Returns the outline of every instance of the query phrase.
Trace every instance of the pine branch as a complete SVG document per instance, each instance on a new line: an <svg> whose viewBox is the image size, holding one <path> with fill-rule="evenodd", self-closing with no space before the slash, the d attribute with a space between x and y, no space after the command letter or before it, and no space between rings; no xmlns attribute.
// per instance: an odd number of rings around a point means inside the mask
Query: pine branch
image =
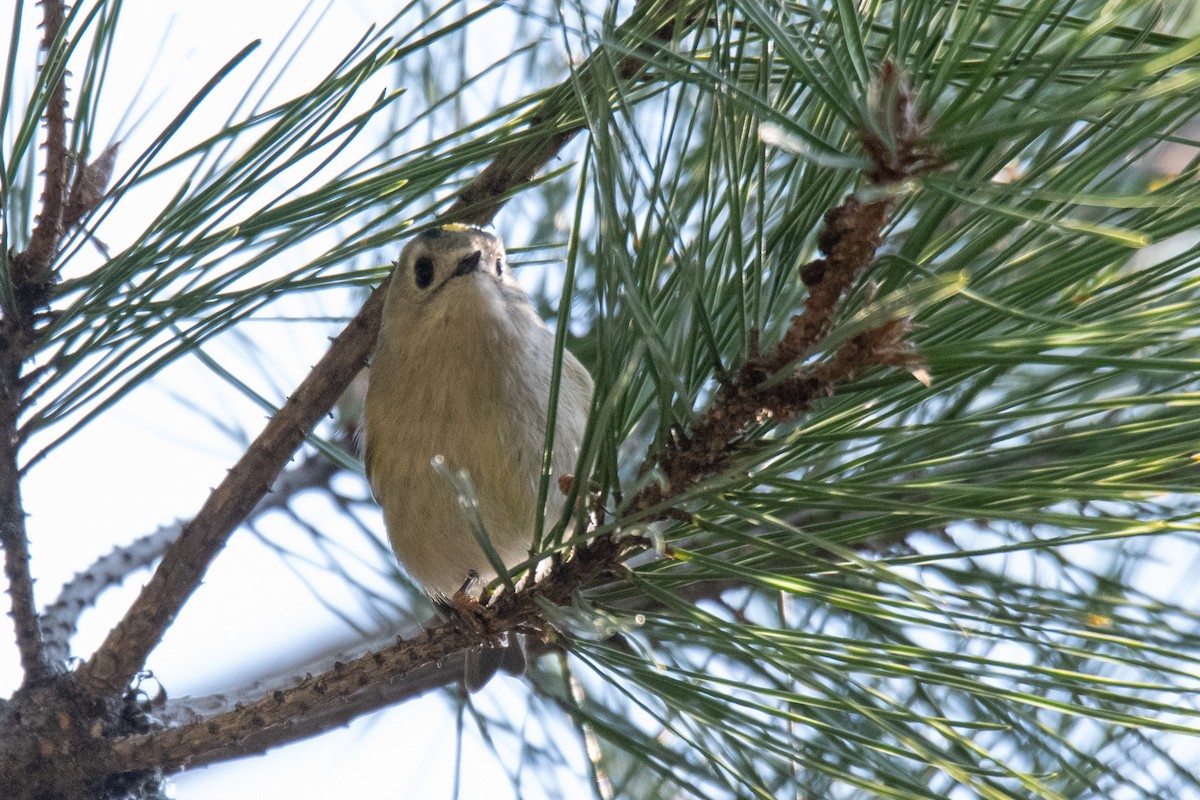
<svg viewBox="0 0 1200 800"><path fill-rule="evenodd" d="M41 68L62 69L60 76L52 85L43 118L46 129L44 186L38 218L26 250L11 259L12 270L8 278L12 293L0 324L0 544L4 551L4 569L11 601L11 610L26 687L45 681L52 673L36 613L18 460L21 438L18 431L20 411L27 382L22 370L36 340L36 312L46 304L51 277L50 268L63 234L62 215L71 161L66 144L66 97L65 68L48 61L65 23L65 5L59 0L43 0L43 36L41 49L48 62Z"/></svg>
<svg viewBox="0 0 1200 800"><path fill-rule="evenodd" d="M46 607L40 619L42 636L50 663L56 665L64 663L70 658L70 640L75 634L80 616L108 589L119 585L133 572L152 565L178 536L184 523L178 522L160 528L126 545L119 546L95 561L86 569L78 573L63 586L54 602Z"/></svg>
<svg viewBox="0 0 1200 800"><path fill-rule="evenodd" d="M14 272L12 279L19 297L40 287L44 290L50 281L50 265L57 254L60 241L64 232L63 213L72 161L66 142L67 129L65 67L63 73L52 86L43 117L46 129L44 185L37 222L25 251L14 259ZM41 51L46 54L47 62L42 68L52 67L49 61L53 46L65 23L66 7L62 0L44 0L40 3L43 13Z"/></svg>
<svg viewBox="0 0 1200 800"><path fill-rule="evenodd" d="M361 353L364 361L373 336L360 321L365 317L378 316L383 295L375 293L356 318L335 340L330 350L306 378L205 503L194 519L185 524L177 540L169 547L154 575L126 614L78 674L83 684L98 692L128 684L188 596L196 588L209 562L223 546L230 532L258 508L269 488L255 479L264 474L274 475L303 441L306 431L312 429L364 364L337 358L340 349Z"/></svg>
<svg viewBox="0 0 1200 800"><path fill-rule="evenodd" d="M328 708L371 710L378 696L364 700L358 694L371 687L400 680L426 687L426 680L447 676L443 670L411 679L415 671L510 632L551 636L544 610L547 605L565 605L581 590L624 575L623 560L649 546L642 538L601 536L574 550L566 560L556 560L546 578L513 592L502 592L475 616L458 618L390 648L364 656L257 700L182 727L119 740L113 747L113 771L142 770L156 765L169 770L198 762L207 763L225 755L254 753L311 735L330 714ZM717 467L728 449L725 442L766 407L788 419L807 409L813 399L865 367L898 361L897 353L907 352L903 339L909 326L894 320L850 339L826 363L802 376L780 382L783 389L761 389L758 382L744 392L721 395L690 442L705 442L704 451L723 454L696 465L693 450L677 449L668 454L662 465L669 477L669 493L654 485L633 504L636 509L667 503ZM795 357L786 354L800 336L814 346L828 331L844 291L869 266L886 220L887 200L865 205L852 196L827 217L823 247L832 264L821 280L835 287L816 293L776 351L763 363L785 363ZM746 368L757 373L765 368L753 358ZM797 386L809 394L800 398Z"/></svg>
<svg viewBox="0 0 1200 800"><path fill-rule="evenodd" d="M98 696L118 694L124 690L200 581L209 564L265 492L270 482L366 362L378 331L386 283L375 290L365 304L210 497L166 554L148 584L77 676L84 688ZM465 189L443 218L483 223L491 219L509 195L552 159L583 125L562 129L564 119L582 119L574 92L576 79L566 81L548 100L562 103L557 107L540 107L535 111L529 134L499 154L493 163L502 166L484 172ZM660 41L673 38L680 13L673 2L638 9L619 31L637 47L645 41L637 31L649 28ZM603 50L579 70L598 77L589 86L607 100L614 88L601 80L606 72L589 66L602 60ZM625 68L622 75L635 75L636 69ZM684 17L690 27L696 20Z"/></svg>
<svg viewBox="0 0 1200 800"><path fill-rule="evenodd" d="M308 676L289 689L276 690L254 702L237 704L233 709L177 728L117 740L112 746L108 771L125 772L157 767L170 771L198 763L211 763L221 757L253 753L310 736L319 730L318 720L349 719L351 707L364 713L378 707L393 692L376 688L399 681L401 699L432 688L432 680L446 680L448 661L486 640L510 632L549 635L543 612L544 604L565 605L579 588L620 575L620 564L636 543L602 536L553 567L548 577L517 592L501 595L475 619L458 618L387 648L335 666L317 677ZM442 666L430 671L429 664Z"/></svg>
<svg viewBox="0 0 1200 800"><path fill-rule="evenodd" d="M4 569L11 601L11 611L25 684L35 684L50 676L49 661L39 628L30 569L28 543L20 485L15 438L16 416L12 407L12 391L7 391L0 398L0 510L0 543L4 551ZM20 360L3 351L0 379L6 389L14 385L20 385Z"/></svg>
<svg viewBox="0 0 1200 800"><path fill-rule="evenodd" d="M886 188L940 166L936 152L922 145L926 127L913 113L913 92L890 62L884 64L873 87L873 96L887 100L887 106L875 106L875 128L887 128L886 139L872 129L859 132L872 164L866 172L868 201L852 193L827 214L817 243L824 256L801 267L800 276L809 291L802 312L794 317L782 340L770 353L758 354L757 332L752 332L751 353L734 380L725 382L715 400L688 432L679 432L657 458L666 486L649 483L630 506L636 512L660 506L721 468L728 461L745 430L755 424L789 422L810 411L815 401L833 395L838 385L875 366L899 366L920 374L920 361L906 341L911 325L905 320L891 320L854 336L823 361L802 368L797 364L817 351L832 329L847 291L871 269L894 198Z"/></svg>
<svg viewBox="0 0 1200 800"><path fill-rule="evenodd" d="M93 606L103 592L122 583L134 571L153 565L180 535L186 525L181 520L138 538L133 542L114 549L77 574L63 586L54 602L47 606L39 621L50 664L61 664L70 658L70 639L76 632L79 618L85 610ZM330 479L341 469L326 457L309 457L300 464L281 473L270 492L262 498L247 520L251 520L269 511L286 508L297 495L308 490L328 487Z"/></svg>

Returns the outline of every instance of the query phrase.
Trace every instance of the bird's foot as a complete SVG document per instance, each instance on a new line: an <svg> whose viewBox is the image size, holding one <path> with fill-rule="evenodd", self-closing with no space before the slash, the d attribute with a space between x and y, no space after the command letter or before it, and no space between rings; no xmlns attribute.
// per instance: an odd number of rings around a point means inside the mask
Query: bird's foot
<svg viewBox="0 0 1200 800"><path fill-rule="evenodd" d="M491 636L491 623L494 618L494 612L488 605L489 596L485 590L477 595L470 591L479 584L478 576L472 573L457 592L449 598L448 605L455 615L473 632L481 636Z"/></svg>

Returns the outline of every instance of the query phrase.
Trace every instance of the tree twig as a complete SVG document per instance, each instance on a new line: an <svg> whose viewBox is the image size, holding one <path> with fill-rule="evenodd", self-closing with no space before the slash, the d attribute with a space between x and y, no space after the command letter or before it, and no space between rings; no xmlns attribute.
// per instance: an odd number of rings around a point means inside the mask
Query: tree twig
<svg viewBox="0 0 1200 800"><path fill-rule="evenodd" d="M26 249L14 259L15 267L13 281L19 297L25 291L33 291L46 285L50 279L50 265L56 255L63 232L63 212L72 161L66 145L66 104L65 65L62 65L62 76L52 85L43 117L46 130L44 184L40 210ZM40 3L43 13L43 39L40 47L47 60L42 69L52 66L49 62L53 44L65 22L65 4L60 0L44 0Z"/></svg>
<svg viewBox="0 0 1200 800"><path fill-rule="evenodd" d="M249 514L269 489L276 475L365 364L378 327L383 295L377 290L276 414L165 553L155 573L123 617L109 633L102 645L76 674L82 685L96 695L119 694L141 668L150 652L195 589L211 561L223 547L230 534Z"/></svg>
<svg viewBox="0 0 1200 800"><path fill-rule="evenodd" d="M80 615L94 604L104 591L120 584L133 572L152 565L180 535L185 523L179 521L138 538L133 542L115 548L78 573L63 586L54 602L44 609L40 621L44 642L51 665L63 664L70 656L69 641L76 631ZM313 456L280 474L270 492L261 499L248 519L252 519L268 511L285 508L299 494L308 490L328 487L330 479L341 468L324 456Z"/></svg>
<svg viewBox="0 0 1200 800"><path fill-rule="evenodd" d="M62 236L62 216L70 165L66 142L66 99L65 66L49 63L53 45L65 23L65 7L61 0L43 0L43 37L41 50L47 62L41 67L62 70L51 87L43 119L46 129L46 155L45 180L38 219L25 250L13 257L10 275L12 295L0 322L0 544L4 551L4 568L19 653L26 687L42 682L52 674L37 617L29 559L28 540L20 485L18 419L26 385L22 370L35 338L35 312L45 304L51 279L50 267Z"/></svg>
<svg viewBox="0 0 1200 800"><path fill-rule="evenodd" d="M801 367L802 360L815 353L831 332L845 294L871 268L894 199L888 192L875 189L875 197L865 201L853 192L827 214L817 244L824 256L807 263L799 273L809 291L803 309L792 321L781 342L767 354L758 353L755 334L750 355L735 379L724 383L714 401L689 430L680 432L656 457L667 486L649 482L630 505L634 511L643 511L679 494L726 463L743 433L753 424L790 421L809 411L816 400L831 395L838 384L873 366L900 366L916 371L921 363L906 341L911 325L905 320L892 320L850 338L824 361ZM886 61L871 87L874 130L861 131L861 140L872 164L865 177L873 187L887 187L941 166L937 151L923 145L924 123L914 112L913 92L893 64Z"/></svg>
<svg viewBox="0 0 1200 800"><path fill-rule="evenodd" d="M127 544L115 548L98 559L63 585L55 601L46 607L41 616L40 624L49 662L56 666L64 664L70 656L70 640L76 632L79 618L85 610L93 606L100 595L109 588L120 585L132 572L152 565L178 536L184 523L177 522L162 527Z"/></svg>
<svg viewBox="0 0 1200 800"><path fill-rule="evenodd" d="M378 687L398 680L404 697L432 688L431 679L445 681L447 659L460 657L465 650L480 643L479 625L484 625L488 637L516 631L535 634L546 630L542 604L566 604L577 589L615 576L631 547L642 547L641 542L602 537L574 551L570 557L554 566L547 578L514 593L500 595L481 617L470 621L458 618L387 648L340 664L318 676L306 676L290 688L273 691L254 702L236 704L232 709L180 727L119 739L112 746L108 768L115 773L158 767L169 771L200 763L210 763L220 756L254 753L312 735L320 728L314 720L350 717L336 708L350 704L366 712L391 693ZM359 695L365 692L371 695L365 703ZM441 663L441 669L428 670L428 666Z"/></svg>
<svg viewBox="0 0 1200 800"><path fill-rule="evenodd" d="M51 670L39 627L34 597L24 510L21 496L15 432L16 422L9 396L0 398L0 543L4 551L4 570L7 581L16 640L26 685L35 684L49 677ZM4 354L2 381L6 389L14 380L19 383L20 361Z"/></svg>
<svg viewBox="0 0 1200 800"><path fill-rule="evenodd" d="M368 360L379 326L386 281L372 295L213 493L164 556L152 578L90 660L76 674L85 690L97 696L121 694L193 591L213 559L267 489L271 481ZM583 127L581 122L563 129L563 119L582 119L574 93L562 93L573 109L540 106L533 114L530 134L499 152L491 165L464 189L444 218L481 223L489 222L511 192L530 180ZM683 25L695 25L694 17L681 17L674 1L640 7L620 30L639 45L647 39L670 40ZM625 66L618 77L636 75L632 66ZM594 84L608 95L614 87ZM574 79L562 86L575 87Z"/></svg>

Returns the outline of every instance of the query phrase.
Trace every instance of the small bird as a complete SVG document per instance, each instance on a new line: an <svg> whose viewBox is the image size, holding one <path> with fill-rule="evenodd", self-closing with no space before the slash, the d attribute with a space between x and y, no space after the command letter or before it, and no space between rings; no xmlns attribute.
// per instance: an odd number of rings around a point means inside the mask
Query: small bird
<svg viewBox="0 0 1200 800"><path fill-rule="evenodd" d="M392 548L408 574L440 603L470 595L497 575L478 542L456 488L431 463L438 456L452 471L465 471L477 496L479 516L491 545L506 566L526 561L533 544L554 358L554 337L508 270L504 246L496 236L474 226L448 225L418 234L401 251L386 295L381 327L371 364L365 404L365 468L372 490L382 509ZM544 510L547 529L559 519L565 501L556 480L574 471L585 431L594 383L588 371L570 352L564 352L555 421L551 481ZM506 652L487 647L468 653L466 684L474 692L500 667L520 672L524 656L515 644Z"/></svg>

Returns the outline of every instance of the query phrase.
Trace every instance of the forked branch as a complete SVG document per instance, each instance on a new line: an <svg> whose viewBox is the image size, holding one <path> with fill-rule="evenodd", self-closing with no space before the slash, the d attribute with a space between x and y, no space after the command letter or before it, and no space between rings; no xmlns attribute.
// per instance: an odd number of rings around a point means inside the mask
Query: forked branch
<svg viewBox="0 0 1200 800"><path fill-rule="evenodd" d="M176 728L121 739L113 746L113 770L135 770L157 766L170 770L191 763L208 763L220 754L248 754L311 735L317 719L326 718L331 707L370 707L376 700L372 686L397 682L407 687L422 687L428 666L451 659L493 637L515 632L546 638L554 635L545 613L545 604L568 605L579 590L625 576L624 560L650 545L639 538L601 536L553 562L547 576L496 596L477 619L456 619L385 649L333 667L317 677L308 676L258 699ZM719 469L745 426L767 414L777 419L792 419L860 370L877 365L910 366L917 361L905 339L909 328L904 320L893 320L849 339L825 360L802 370L791 363L800 355L820 345L831 327L837 308L850 285L868 270L887 220L887 200L864 204L852 196L828 215L820 243L825 254L824 265L804 270L812 292L803 312L797 316L783 342L768 354L754 356L699 420L691 435L663 454L658 466L669 477L664 486L655 484L629 505L634 511L667 505L701 478ZM768 379L784 368L794 371L773 385Z"/></svg>
<svg viewBox="0 0 1200 800"><path fill-rule="evenodd" d="M267 489L274 478L368 360L379 326L385 285L374 291L355 317L211 495L166 554L149 582L91 659L78 671L77 678L89 693L99 696L121 695L197 585L211 562ZM585 87L607 98L618 88L606 80L612 72L588 66L603 59L603 52L580 67L575 78L564 83L532 114L530 131L498 154L492 165L463 190L444 218L483 224L489 222L511 193L527 182L583 127L584 116L575 93L579 74L590 75ZM617 39L640 45L647 41L668 41L697 22L677 2L669 1L642 5L617 32ZM638 62L626 60L619 74L611 76L620 82L636 79Z"/></svg>

